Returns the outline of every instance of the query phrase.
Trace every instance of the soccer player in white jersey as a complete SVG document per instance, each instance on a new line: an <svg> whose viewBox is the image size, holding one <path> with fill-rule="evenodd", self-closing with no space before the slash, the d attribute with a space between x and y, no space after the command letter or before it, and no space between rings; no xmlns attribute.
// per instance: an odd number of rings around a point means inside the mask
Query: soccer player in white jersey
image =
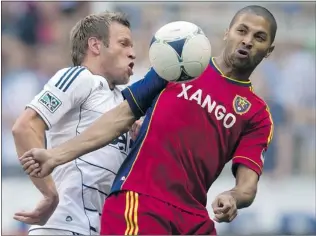
<svg viewBox="0 0 316 236"><path fill-rule="evenodd" d="M40 93L29 103L24 111L14 124L13 131L18 157L31 148L45 147L45 131L48 130L46 135L47 143L52 147L59 145L79 134L89 126L104 113L121 103L123 99L121 92L117 85L123 85L127 84L132 73L135 57L129 21L122 13L105 13L89 15L78 22L74 27L71 33L72 60L75 67L64 68L58 71L48 82ZM20 212L15 214L14 219L33 225L29 231L29 235L97 235L100 231L100 216L105 198L109 192L117 171L127 154L130 146L130 139L128 134L124 134L107 146L59 167L51 175L44 179L30 178L43 195L43 198L32 212Z"/></svg>

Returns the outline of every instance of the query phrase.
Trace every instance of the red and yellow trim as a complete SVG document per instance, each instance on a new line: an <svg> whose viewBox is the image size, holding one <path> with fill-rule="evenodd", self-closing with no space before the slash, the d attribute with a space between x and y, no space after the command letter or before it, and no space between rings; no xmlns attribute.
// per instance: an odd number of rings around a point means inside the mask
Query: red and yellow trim
<svg viewBox="0 0 316 236"><path fill-rule="evenodd" d="M138 193L130 191L127 191L126 194L126 204L125 211L124 215L126 223L126 228L124 236L125 235L137 235L139 231L138 220L138 213L139 197Z"/></svg>
<svg viewBox="0 0 316 236"><path fill-rule="evenodd" d="M268 138L267 139L267 144L268 146L271 142L273 138L274 130L274 125L272 117L272 115L268 106L267 104L266 106L266 111L268 112L270 121L271 122L271 126Z"/></svg>
<svg viewBox="0 0 316 236"><path fill-rule="evenodd" d="M260 165L250 158L243 156L234 156L232 159L232 160L237 159L245 159L250 162L252 163L259 168L260 173L257 173L260 175L262 172L262 167Z"/></svg>
<svg viewBox="0 0 316 236"><path fill-rule="evenodd" d="M211 59L213 65L216 69L221 75L221 76L230 81L235 83L236 84L242 85L245 86L252 86L251 81L242 81L235 79L229 77L224 74L219 68L216 64L213 56ZM251 90L253 89L251 88L250 88Z"/></svg>

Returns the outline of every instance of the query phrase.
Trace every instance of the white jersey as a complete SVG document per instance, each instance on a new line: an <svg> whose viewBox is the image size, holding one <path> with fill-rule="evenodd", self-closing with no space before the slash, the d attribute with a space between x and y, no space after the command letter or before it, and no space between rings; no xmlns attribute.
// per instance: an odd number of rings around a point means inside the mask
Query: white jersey
<svg viewBox="0 0 316 236"><path fill-rule="evenodd" d="M109 192L113 181L120 166L124 160L130 148L130 139L128 134L124 134L107 146L78 158L73 161L57 167L52 174L54 180L59 194L60 201L58 207L45 226L32 226L32 228L52 228L73 231L85 235L96 234L100 234L100 217L105 199ZM33 109L43 118L49 129L46 135L49 146L54 147L63 143L79 134L88 127L103 114L121 103L123 99L120 89L116 88L110 90L106 79L100 76L94 75L84 67L72 67L58 71L49 81L44 88L32 101L32 102L26 106Z"/></svg>

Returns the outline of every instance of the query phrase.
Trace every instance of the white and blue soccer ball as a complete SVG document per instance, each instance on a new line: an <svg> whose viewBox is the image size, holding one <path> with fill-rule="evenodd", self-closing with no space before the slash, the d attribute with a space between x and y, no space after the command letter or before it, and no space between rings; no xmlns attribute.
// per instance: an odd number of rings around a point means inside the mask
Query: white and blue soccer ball
<svg viewBox="0 0 316 236"><path fill-rule="evenodd" d="M211 45L209 40L198 26L192 23L184 21L175 21L167 24L160 28L155 34L151 42L149 52L149 58L151 65L158 75L164 79L170 81L186 81L191 80L201 75L208 65L211 57Z"/></svg>

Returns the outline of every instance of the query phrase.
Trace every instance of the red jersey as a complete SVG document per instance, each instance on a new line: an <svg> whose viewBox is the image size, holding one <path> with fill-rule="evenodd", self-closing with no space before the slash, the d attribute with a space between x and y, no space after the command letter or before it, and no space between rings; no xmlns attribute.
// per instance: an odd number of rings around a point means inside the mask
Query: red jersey
<svg viewBox="0 0 316 236"><path fill-rule="evenodd" d="M220 174L226 163L233 159L233 172L238 164L242 164L261 175L264 159L264 154L272 137L273 125L271 115L265 102L253 93L250 82L240 82L224 76L217 68L212 60L210 64L201 76L194 80L184 83L168 83L161 93L160 91L166 84L162 82L157 82L157 75L152 69L143 80L126 89L123 93L136 116L140 116L147 109L146 118L133 148L121 168L112 188L112 192L127 190L136 192L154 197L187 211L197 214L206 214L207 191ZM152 103L151 107L147 110L148 103ZM157 95L153 102L151 101Z"/></svg>

